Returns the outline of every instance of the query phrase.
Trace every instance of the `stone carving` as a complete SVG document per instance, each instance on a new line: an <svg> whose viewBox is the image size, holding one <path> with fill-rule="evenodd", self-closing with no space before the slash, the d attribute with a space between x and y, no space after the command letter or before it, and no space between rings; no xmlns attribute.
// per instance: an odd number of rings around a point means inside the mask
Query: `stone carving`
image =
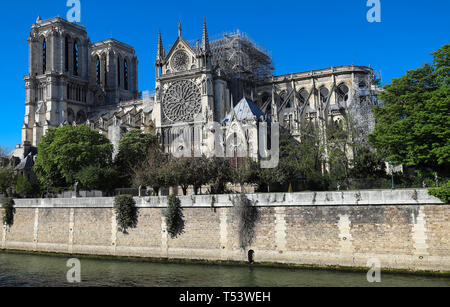
<svg viewBox="0 0 450 307"><path fill-rule="evenodd" d="M163 107L166 118L173 122L186 121L193 121L195 116L201 112L201 93L199 87L193 81L187 80L182 80L173 83L169 86L164 95L163 102Z"/></svg>

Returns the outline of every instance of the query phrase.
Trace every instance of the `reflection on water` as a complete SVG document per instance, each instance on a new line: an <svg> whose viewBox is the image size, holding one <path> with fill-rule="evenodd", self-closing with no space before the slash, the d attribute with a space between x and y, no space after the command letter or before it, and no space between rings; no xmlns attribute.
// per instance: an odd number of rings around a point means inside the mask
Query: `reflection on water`
<svg viewBox="0 0 450 307"><path fill-rule="evenodd" d="M86 286L107 287L114 286L133 287L137 286L145 287L284 287L317 286L321 287L342 286L444 286L450 287L450 278L403 275L382 274L382 282L378 284L371 284L367 282L366 273L346 273L330 271L276 268L202 265L174 264L166 264L143 262L134 262L86 259L81 259L81 276L82 282L76 286ZM66 267L66 263L69 258L5 253L0 253L0 286L27 287L44 286L48 287L75 286L67 282L66 277L67 272L70 268Z"/></svg>

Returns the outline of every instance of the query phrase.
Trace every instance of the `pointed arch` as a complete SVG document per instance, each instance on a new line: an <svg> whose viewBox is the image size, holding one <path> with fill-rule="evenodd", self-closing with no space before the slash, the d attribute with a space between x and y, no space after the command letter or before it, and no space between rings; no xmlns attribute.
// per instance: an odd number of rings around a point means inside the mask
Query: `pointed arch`
<svg viewBox="0 0 450 307"><path fill-rule="evenodd" d="M76 121L76 123L77 125L85 123L87 121L87 117L85 112L82 110L81 110L77 112Z"/></svg>
<svg viewBox="0 0 450 307"><path fill-rule="evenodd" d="M47 70L47 42L45 37L43 38L42 47L42 73L45 74Z"/></svg>
<svg viewBox="0 0 450 307"><path fill-rule="evenodd" d="M101 83L101 65L100 58L97 54L95 57L96 69L96 83L99 84Z"/></svg>
<svg viewBox="0 0 450 307"><path fill-rule="evenodd" d="M307 101L309 96L309 92L304 88L303 88L298 92L297 97L298 100L300 105L303 106Z"/></svg>
<svg viewBox="0 0 450 307"><path fill-rule="evenodd" d="M64 56L65 70L66 72L69 71L69 35L65 36L64 47Z"/></svg>
<svg viewBox="0 0 450 307"><path fill-rule="evenodd" d="M338 103L345 103L348 101L349 97L349 88L345 83L341 83L337 88L338 99Z"/></svg>
<svg viewBox="0 0 450 307"><path fill-rule="evenodd" d="M107 73L107 57L106 53L103 53L101 57L102 68L101 68L103 80L103 86L106 88L108 84Z"/></svg>
<svg viewBox="0 0 450 307"><path fill-rule="evenodd" d="M117 58L117 81L118 87L120 90L121 84L121 60L120 53Z"/></svg>
<svg viewBox="0 0 450 307"><path fill-rule="evenodd" d="M324 86L322 86L319 90L320 102L324 104L326 103L330 94L330 91Z"/></svg>
<svg viewBox="0 0 450 307"><path fill-rule="evenodd" d="M75 116L74 111L70 108L68 108L67 111L67 121L70 125L71 124L74 122Z"/></svg>

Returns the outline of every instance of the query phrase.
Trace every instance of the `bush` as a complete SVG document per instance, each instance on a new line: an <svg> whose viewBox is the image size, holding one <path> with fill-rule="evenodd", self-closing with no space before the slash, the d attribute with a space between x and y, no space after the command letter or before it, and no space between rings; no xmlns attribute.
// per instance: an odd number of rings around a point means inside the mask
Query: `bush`
<svg viewBox="0 0 450 307"><path fill-rule="evenodd" d="M114 209L116 214L116 220L119 227L118 230L127 235L128 228L135 228L137 225L137 209L135 206L135 201L131 195L118 195L115 199L114 205Z"/></svg>
<svg viewBox="0 0 450 307"><path fill-rule="evenodd" d="M181 203L178 197L171 195L168 198L168 207L165 216L166 220L167 230L173 240L184 232L184 216L182 212Z"/></svg>
<svg viewBox="0 0 450 307"><path fill-rule="evenodd" d="M13 225L14 221L14 216L16 209L15 211L14 204L14 200L11 198L5 198L1 199L2 208L4 209L3 220L3 224L9 227L11 227Z"/></svg>
<svg viewBox="0 0 450 307"><path fill-rule="evenodd" d="M450 181L449 181L441 187L439 188L429 189L429 194L438 198L443 202L447 204L450 203Z"/></svg>

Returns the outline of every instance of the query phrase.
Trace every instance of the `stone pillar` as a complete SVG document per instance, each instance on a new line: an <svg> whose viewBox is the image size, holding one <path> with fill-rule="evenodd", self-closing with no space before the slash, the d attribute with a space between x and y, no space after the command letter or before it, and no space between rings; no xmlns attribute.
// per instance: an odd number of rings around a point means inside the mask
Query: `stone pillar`
<svg viewBox="0 0 450 307"><path fill-rule="evenodd" d="M413 213L413 218L414 224L412 230L412 235L414 250L414 257L413 261L419 266L424 263L427 259L426 259L429 255L428 251L426 221L426 217L424 209L424 206L419 206L419 215L415 218Z"/></svg>
<svg viewBox="0 0 450 307"><path fill-rule="evenodd" d="M5 249L6 247L6 240L7 230L7 226L5 225L3 225L2 230L3 228L2 241L2 249Z"/></svg>
<svg viewBox="0 0 450 307"><path fill-rule="evenodd" d="M354 250L352 242L353 239L351 233L351 222L348 215L347 214L343 215L340 215L338 225L339 230L340 246L340 265L352 265L354 261L353 260L353 256Z"/></svg>
<svg viewBox="0 0 450 307"><path fill-rule="evenodd" d="M221 260L228 260L229 247L228 236L228 208L221 208L220 211L220 256Z"/></svg>
<svg viewBox="0 0 450 307"><path fill-rule="evenodd" d="M112 255L116 255L117 239L117 229L118 227L116 218L116 214L114 209L112 209L111 224L111 253Z"/></svg>
<svg viewBox="0 0 450 307"><path fill-rule="evenodd" d="M74 233L74 208L72 208L70 209L69 218L69 238L68 249L68 253L71 254L73 253L73 249Z"/></svg>
<svg viewBox="0 0 450 307"><path fill-rule="evenodd" d="M276 217L275 226L275 234L276 250L279 252L285 252L286 250L286 246L287 242L286 237L286 228L285 211L285 207L276 207L275 210L275 219Z"/></svg>
<svg viewBox="0 0 450 307"><path fill-rule="evenodd" d="M161 257L164 258L168 258L168 236L167 227L164 215L162 215L161 218Z"/></svg>
<svg viewBox="0 0 450 307"><path fill-rule="evenodd" d="M33 236L34 238L34 251L37 251L38 249L37 247L38 243L38 239L39 221L39 208L36 208L35 211L34 228Z"/></svg>

